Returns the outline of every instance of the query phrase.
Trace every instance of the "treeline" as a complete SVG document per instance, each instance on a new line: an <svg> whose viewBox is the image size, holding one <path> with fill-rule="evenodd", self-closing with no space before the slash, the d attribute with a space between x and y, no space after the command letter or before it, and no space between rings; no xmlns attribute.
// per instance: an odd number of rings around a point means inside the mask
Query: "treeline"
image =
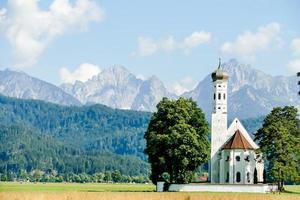
<svg viewBox="0 0 300 200"><path fill-rule="evenodd" d="M23 170L18 174L13 172L9 172L6 174L0 174L0 181L8 181L31 182L64 182L83 183L87 183L91 182L96 183L150 183L149 177L144 175L136 176L122 175L118 169L113 172L107 171L103 173L102 172L93 174L92 175L84 173L76 174L72 173L64 174L59 174L54 170L47 171L47 172L39 170L34 170L29 173Z"/></svg>

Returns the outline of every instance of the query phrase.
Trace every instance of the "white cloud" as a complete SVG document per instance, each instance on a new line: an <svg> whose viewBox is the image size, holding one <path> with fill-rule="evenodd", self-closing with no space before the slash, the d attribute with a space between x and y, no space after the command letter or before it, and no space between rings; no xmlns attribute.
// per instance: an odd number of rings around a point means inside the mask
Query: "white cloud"
<svg viewBox="0 0 300 200"><path fill-rule="evenodd" d="M0 8L0 24L1 26L1 22L5 20L6 16L6 9L2 8L1 10Z"/></svg>
<svg viewBox="0 0 300 200"><path fill-rule="evenodd" d="M62 83L70 83L72 84L77 80L84 82L96 75L100 73L101 71L100 67L96 65L88 63L83 63L76 69L73 72L64 67L59 70L59 75Z"/></svg>
<svg viewBox="0 0 300 200"><path fill-rule="evenodd" d="M169 37L161 41L161 45L160 45L162 49L169 51L173 50L175 49L177 44L176 43L176 42L173 37L174 36L169 36Z"/></svg>
<svg viewBox="0 0 300 200"><path fill-rule="evenodd" d="M185 92L189 91L195 87L197 83L192 77L188 76L187 76L185 77L184 77L178 81L173 84L170 88L171 91L177 95L180 95L184 93Z"/></svg>
<svg viewBox="0 0 300 200"><path fill-rule="evenodd" d="M210 42L211 38L211 34L207 32L203 31L199 31L201 32L195 32L193 33L189 36L184 39L184 44L185 48L192 48L197 46L201 44Z"/></svg>
<svg viewBox="0 0 300 200"><path fill-rule="evenodd" d="M249 32L251 31L246 31L242 34L238 36L236 40L232 42L226 42L220 47L220 51L225 54L231 54L239 56L243 59L248 60L254 60L257 53L260 52L265 51L271 48L272 47L281 45L281 40L279 36L280 30L280 26L278 23L275 22L268 24L265 26L259 27L257 31L255 33Z"/></svg>
<svg viewBox="0 0 300 200"><path fill-rule="evenodd" d="M300 54L300 38L294 38L291 43L290 45L290 49L291 49L294 56L296 56L296 58L292 60L291 59L287 65L288 70L292 73L294 74L295 73L300 72L300 56L299 58Z"/></svg>
<svg viewBox="0 0 300 200"><path fill-rule="evenodd" d="M294 59L296 60L291 60L288 64L288 68L290 72L295 73L300 72L300 59Z"/></svg>
<svg viewBox="0 0 300 200"><path fill-rule="evenodd" d="M103 18L103 13L99 6L94 2L90 0L78 0L73 4L68 1L70 0L54 0L47 10L42 10L39 6L38 0L12 0L8 2L8 6L7 11L0 11L0 20L2 18L1 29L8 39L12 47L15 59L16 67L21 68L30 66L36 63L39 57L43 52L51 41L57 37L62 35L69 31L86 30L90 21L101 21Z"/></svg>
<svg viewBox="0 0 300 200"><path fill-rule="evenodd" d="M292 40L291 45L290 44L291 49L295 55L300 55L300 38L296 38Z"/></svg>
<svg viewBox="0 0 300 200"><path fill-rule="evenodd" d="M158 51L172 51L176 49L183 49L185 53L186 52L189 51L193 48L205 43L209 43L211 40L211 33L203 31L199 31L200 32L194 32L182 40L184 41L176 41L173 36L169 36L165 38L159 40L155 40L151 38L147 37L139 37L138 40L138 47L137 52L134 52L133 55L148 56L152 55Z"/></svg>
<svg viewBox="0 0 300 200"><path fill-rule="evenodd" d="M147 79L144 75L140 74L136 75L136 78L143 80L147 80Z"/></svg>
<svg viewBox="0 0 300 200"><path fill-rule="evenodd" d="M188 91L189 91L189 89L181 85L181 84L177 82L175 83L174 84L171 89L171 91L177 95L180 95Z"/></svg>
<svg viewBox="0 0 300 200"><path fill-rule="evenodd" d="M138 40L138 46L139 44L138 49L139 55L143 56L147 56L152 54L156 52L158 48L158 46L151 38L139 37Z"/></svg>

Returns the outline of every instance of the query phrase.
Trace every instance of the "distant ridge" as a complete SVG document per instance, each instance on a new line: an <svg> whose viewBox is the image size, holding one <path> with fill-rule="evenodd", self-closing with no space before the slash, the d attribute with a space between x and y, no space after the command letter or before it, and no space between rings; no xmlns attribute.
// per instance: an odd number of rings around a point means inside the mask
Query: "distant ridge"
<svg viewBox="0 0 300 200"><path fill-rule="evenodd" d="M36 78L30 76L23 72L18 72L7 69L0 72L0 93L7 96L25 99L32 99L43 100L45 101L63 105L82 105L77 99L63 91L62 89L54 85Z"/></svg>

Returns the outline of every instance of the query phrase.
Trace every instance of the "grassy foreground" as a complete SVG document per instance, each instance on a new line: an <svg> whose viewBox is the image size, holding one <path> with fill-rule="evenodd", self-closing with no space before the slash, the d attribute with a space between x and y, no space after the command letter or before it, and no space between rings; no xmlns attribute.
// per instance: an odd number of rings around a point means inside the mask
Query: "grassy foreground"
<svg viewBox="0 0 300 200"><path fill-rule="evenodd" d="M8 182L0 182L0 192L10 192L8 191L17 192L64 192L68 191L87 192L129 192L131 191L150 192L155 190L155 186L151 184L112 184L90 183L85 183L83 184L77 183L28 183Z"/></svg>
<svg viewBox="0 0 300 200"><path fill-rule="evenodd" d="M210 193L206 192L192 193L181 192L159 193L153 192L156 186L148 184L95 184L57 183L45 183L47 184L39 183L6 183L0 182L0 200L53 200L51 199L60 200L102 200L106 199L121 200L135 200L146 199L157 200L161 199L166 200L198 200L196 199L205 200L248 200L252 199L259 200L300 200L300 186L287 186L286 188L289 192L281 194L264 194L242 193Z"/></svg>

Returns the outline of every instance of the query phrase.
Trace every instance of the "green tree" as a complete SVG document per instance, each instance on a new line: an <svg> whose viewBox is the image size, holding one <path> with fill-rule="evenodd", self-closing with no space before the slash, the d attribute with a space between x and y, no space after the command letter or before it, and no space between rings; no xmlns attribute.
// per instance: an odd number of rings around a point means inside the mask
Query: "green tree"
<svg viewBox="0 0 300 200"><path fill-rule="evenodd" d="M106 182L108 182L112 180L111 173L107 171L104 173L104 179L102 179Z"/></svg>
<svg viewBox="0 0 300 200"><path fill-rule="evenodd" d="M208 160L210 151L210 146L208 138L209 132L208 124L202 111L192 99L179 98L178 100L169 100L168 98L164 98L157 104L157 112L154 113L151 119L147 130L145 134L146 144L145 154L146 152L148 154L152 172L151 177L152 182L156 184L158 180L163 178L162 175L167 172L169 176L169 183L186 183L190 181L192 177L192 172L199 166Z"/></svg>
<svg viewBox="0 0 300 200"><path fill-rule="evenodd" d="M255 136L255 140L257 140L263 153L263 154L268 161L268 165L267 172L272 179L277 182L279 190L282 191L284 190L283 186L285 181L295 181L299 180L299 174L300 166L299 168L300 158L300 123L297 117L297 109L292 106L288 106L284 107L277 107L272 110L270 114L265 117L263 125L257 132Z"/></svg>
<svg viewBox="0 0 300 200"><path fill-rule="evenodd" d="M122 180L122 176L119 170L115 170L111 175L113 182L121 182Z"/></svg>
<svg viewBox="0 0 300 200"><path fill-rule="evenodd" d="M42 175L42 172L40 170L36 169L32 172L32 175L35 181L39 181Z"/></svg>

